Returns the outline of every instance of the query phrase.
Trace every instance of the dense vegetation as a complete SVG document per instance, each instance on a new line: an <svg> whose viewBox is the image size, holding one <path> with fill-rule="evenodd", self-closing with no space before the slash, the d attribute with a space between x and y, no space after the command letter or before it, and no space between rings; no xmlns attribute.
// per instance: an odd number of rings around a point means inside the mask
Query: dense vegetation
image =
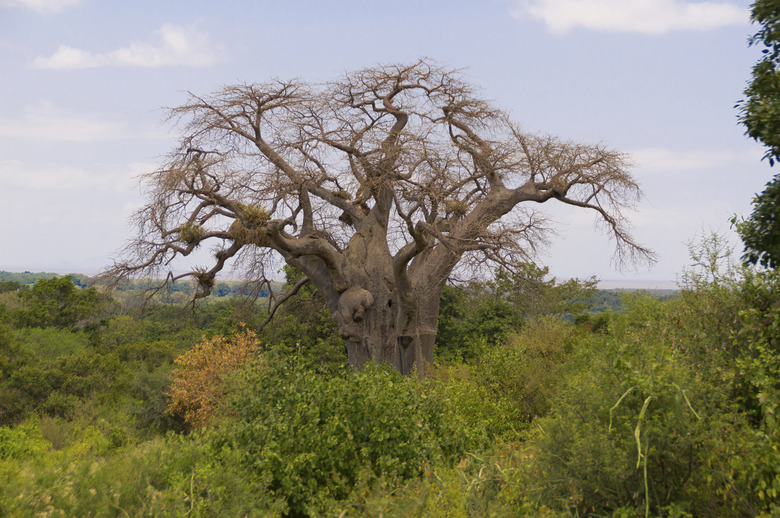
<svg viewBox="0 0 780 518"><path fill-rule="evenodd" d="M587 312L595 294L589 281L555 282L533 266L515 276L504 272L492 283L448 288L443 295L437 363L427 380L410 379L379 365L356 372L347 367L344 348L317 292L304 289L259 336L249 331L264 317L262 307L248 308L236 297L210 298L194 310L160 302L139 315L126 292L107 297L94 287L78 288L69 277L50 277L0 293L0 515L7 516L645 516L777 516L780 429L776 417L780 397L780 278L777 273L726 264L718 239L710 239L694 255L696 266L684 274L680 296L658 298L639 293L624 295L622 311Z"/></svg>
<svg viewBox="0 0 780 518"><path fill-rule="evenodd" d="M751 20L759 29L749 40L750 45L758 45L762 50L761 57L753 68L749 82L744 92L745 98L736 105L739 110L739 121L745 128L745 133L766 147L764 158L771 166L780 161L780 4L777 0L755 0L751 6ZM744 243L744 259L751 263L773 268L780 266L780 174L774 173L773 177L766 185L763 191L752 199L753 212L747 219L734 218L733 222Z"/></svg>

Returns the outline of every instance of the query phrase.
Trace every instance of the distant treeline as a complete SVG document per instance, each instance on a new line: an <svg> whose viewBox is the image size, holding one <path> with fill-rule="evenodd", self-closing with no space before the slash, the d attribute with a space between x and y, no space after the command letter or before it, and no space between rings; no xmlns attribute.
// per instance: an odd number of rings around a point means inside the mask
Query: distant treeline
<svg viewBox="0 0 780 518"><path fill-rule="evenodd" d="M0 271L0 293L14 291L25 286L30 286L39 280L46 280L61 277L70 277L74 284L82 289L96 284L92 278L84 274L74 273L64 275L48 272L16 272ZM242 296L250 296L269 297L268 286L258 287L243 281L224 281L216 284L211 295L217 297ZM138 280L124 283L117 288L121 291L147 290L155 286L160 281L150 280ZM181 293L190 294L194 288L191 282L170 283L165 290L170 293ZM282 283L272 283L272 289L276 292L281 291Z"/></svg>
<svg viewBox="0 0 780 518"><path fill-rule="evenodd" d="M62 276L51 272L32 272L28 271L20 272L16 272L0 271L0 283L16 283L20 285L31 285L41 279L50 279ZM77 273L68 274L76 285L82 287L87 287L90 277L86 275Z"/></svg>
<svg viewBox="0 0 780 518"><path fill-rule="evenodd" d="M624 307L624 295L631 294L641 295L645 294L653 298L663 301L675 297L679 295L679 290L663 289L650 289L646 290L640 289L597 289L588 305L588 312L592 313L613 312L621 312Z"/></svg>
<svg viewBox="0 0 780 518"><path fill-rule="evenodd" d="M589 313L620 312L623 308L623 298L626 293L643 293L660 300L664 300L677 296L680 291L665 289L637 290L619 289L597 289L591 300L585 303ZM73 273L64 275L48 272L14 272L0 271L0 293L13 291L27 285L33 285L38 279L49 279L64 276L69 276L78 287L85 288L93 284L91 278L85 274ZM216 284L212 292L212 297L222 297L254 295L253 287L242 281L224 281ZM118 288L122 291L146 290L152 287L155 281L147 280L145 281L131 281ZM181 292L185 294L190 294L194 288L190 282L181 282L169 285L166 290L171 293ZM267 287L261 287L259 291L259 297L269 297ZM283 283L272 283L273 292L282 291Z"/></svg>

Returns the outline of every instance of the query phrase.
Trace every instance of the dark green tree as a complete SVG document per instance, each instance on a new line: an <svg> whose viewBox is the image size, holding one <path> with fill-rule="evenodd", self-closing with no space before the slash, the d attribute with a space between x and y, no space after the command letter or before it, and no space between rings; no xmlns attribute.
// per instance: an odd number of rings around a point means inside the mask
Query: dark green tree
<svg viewBox="0 0 780 518"><path fill-rule="evenodd" d="M31 289L20 291L18 295L23 307L15 311L14 316L15 323L20 327L47 327L51 326L62 328L84 327L95 314L99 300L99 295L95 288L80 289L73 282L70 276L38 280Z"/></svg>
<svg viewBox="0 0 780 518"><path fill-rule="evenodd" d="M0 280L0 293L4 293L19 290L23 285L16 281L6 281Z"/></svg>
<svg viewBox="0 0 780 518"><path fill-rule="evenodd" d="M514 272L499 268L494 279L490 284L494 291L502 297L510 301L529 320L539 315L552 315L560 317L567 313L575 314L583 311L595 294L598 281L594 276L584 280L576 278L561 282L554 277L549 276L549 267L538 267L533 263L520 263Z"/></svg>
<svg viewBox="0 0 780 518"><path fill-rule="evenodd" d="M747 98L736 104L740 111L739 122L746 127L746 134L765 145L767 150L764 156L771 166L780 158L780 67L780 0L757 0L752 4L751 19L761 27L750 39L750 45L763 45L762 57L753 68L751 79L744 93ZM750 263L775 268L780 262L780 219L778 215L780 208L780 177L776 176L767 184L764 191L753 200L753 212L747 220L733 222L742 238L745 247L743 259Z"/></svg>
<svg viewBox="0 0 780 518"><path fill-rule="evenodd" d="M540 316L562 317L567 314L577 314L587 309L591 304L596 291L597 280L593 277L583 280L576 278L561 282L549 275L549 269L530 263L520 263L511 271L499 267L491 281L460 286L446 286L442 293L436 344L443 357L458 355L467 358L474 353L472 346L481 339L493 345L502 343L525 322Z"/></svg>

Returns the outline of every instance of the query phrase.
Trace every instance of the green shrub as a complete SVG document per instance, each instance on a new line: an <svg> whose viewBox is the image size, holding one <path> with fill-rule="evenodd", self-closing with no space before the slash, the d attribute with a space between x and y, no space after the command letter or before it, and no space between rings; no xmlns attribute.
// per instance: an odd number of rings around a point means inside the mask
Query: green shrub
<svg viewBox="0 0 780 518"><path fill-rule="evenodd" d="M122 362L133 363L138 364L141 368L152 370L161 366L172 363L175 357L179 354L174 343L169 340L159 340L151 342L143 341L127 343L117 346L113 352Z"/></svg>
<svg viewBox="0 0 780 518"><path fill-rule="evenodd" d="M187 429L183 419L168 412L169 399L168 394L173 378L173 367L167 363L151 371L141 370L135 372L129 384L129 391L132 401L129 412L137 421L138 428L143 431L161 433L171 430L176 431L182 431Z"/></svg>
<svg viewBox="0 0 780 518"><path fill-rule="evenodd" d="M28 461L17 460L15 465L0 465L3 482L0 486L0 516L155 516L168 517L191 516L278 516L257 486L247 482L251 478L241 470L239 461L227 452L219 453L224 462L218 461L206 442L195 436L185 438L173 436L151 440L134 448L112 448L112 441L122 441L115 430L104 435L93 428L82 432L80 441L33 466Z"/></svg>
<svg viewBox="0 0 780 518"><path fill-rule="evenodd" d="M28 459L31 457L39 456L46 452L52 445L44 439L41 433L40 427L33 423L28 423L13 428L2 426L0 429L0 461L7 461L13 459Z"/></svg>
<svg viewBox="0 0 780 518"><path fill-rule="evenodd" d="M265 485L269 495L292 516L313 514L327 506L328 502L344 500L360 482L370 485L383 476L395 481L420 476L426 463L438 460L451 461L459 457L465 445L463 434L449 412L445 400L426 389L425 384L401 376L395 372L371 365L359 373L344 372L339 376L327 378L289 362L278 362L260 370L253 368L247 369L232 407L237 416L216 433L216 446L240 452L245 466Z"/></svg>
<svg viewBox="0 0 780 518"><path fill-rule="evenodd" d="M16 291L23 287L22 283L15 281L4 280L0 280L0 293L4 293Z"/></svg>
<svg viewBox="0 0 780 518"><path fill-rule="evenodd" d="M515 398L505 395L497 395L479 381L473 373L463 377L452 377L448 379L441 379L442 373L438 372L435 387L448 401L448 407L455 417L461 421L460 431L469 438L468 443L489 449L497 443L519 440L527 425L526 416Z"/></svg>
<svg viewBox="0 0 780 518"><path fill-rule="evenodd" d="M17 422L32 412L41 412L51 415L67 416L76 407L79 402L94 396L109 396L122 390L126 379L127 369L114 354L103 354L91 348L80 349L54 357L36 354L23 348L24 343L16 343L15 353L5 369L5 373L0 383L0 424L11 424ZM42 334L48 334L49 330L42 330ZM56 349L53 344L50 348L53 352Z"/></svg>
<svg viewBox="0 0 780 518"><path fill-rule="evenodd" d="M708 449L713 436L722 424L722 411L728 400L728 388L718 380L704 378L683 348L670 347L668 339L670 333L668 305L648 297L628 301L628 314L614 320L612 334L604 337L595 336L580 345L560 373L564 381L553 400L550 416L541 420L533 443L537 451L532 467L524 480L528 491L547 506L579 514L613 514L630 516L648 511L655 514L694 512L698 503L692 496L703 483Z"/></svg>
<svg viewBox="0 0 780 518"><path fill-rule="evenodd" d="M516 401L517 409L512 416L519 421L515 426L530 422L533 418L545 415L549 408L549 399L554 391L558 379L557 370L567 360L576 339L575 329L554 317L542 316L531 321L502 345L481 347L476 357L474 375L477 383L486 387L495 398Z"/></svg>
<svg viewBox="0 0 780 518"><path fill-rule="evenodd" d="M83 332L55 328L29 328L21 329L16 332L16 349L19 353L27 355L34 355L39 358L53 359L76 353L89 347L88 336Z"/></svg>

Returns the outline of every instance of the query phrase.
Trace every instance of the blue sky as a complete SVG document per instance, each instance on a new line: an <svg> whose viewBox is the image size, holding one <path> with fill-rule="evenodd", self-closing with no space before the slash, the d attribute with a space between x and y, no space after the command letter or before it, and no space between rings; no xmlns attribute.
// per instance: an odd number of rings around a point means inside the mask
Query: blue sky
<svg viewBox="0 0 780 518"><path fill-rule="evenodd" d="M750 200L773 175L760 146L744 137L732 105L739 100L760 50L748 47L750 1L614 0L403 0L376 2L363 0L307 1L198 1L0 0L0 182L0 269L94 273L111 264L122 244L134 235L128 217L145 201L136 176L154 169L174 143L177 131L165 123L162 107L182 104L188 91L204 95L228 84L297 77L324 82L347 71L385 63L410 62L424 56L463 70L468 78L526 129L587 143L602 143L632 155L645 198L630 215L636 239L657 251L660 260L652 270L617 272L611 265L612 249L608 239L595 228L592 214L551 208L559 232L548 252L538 258L559 278L597 276L602 279L674 281L689 261L686 243L711 230L727 234L737 244L729 225L730 216L749 214Z"/></svg>

